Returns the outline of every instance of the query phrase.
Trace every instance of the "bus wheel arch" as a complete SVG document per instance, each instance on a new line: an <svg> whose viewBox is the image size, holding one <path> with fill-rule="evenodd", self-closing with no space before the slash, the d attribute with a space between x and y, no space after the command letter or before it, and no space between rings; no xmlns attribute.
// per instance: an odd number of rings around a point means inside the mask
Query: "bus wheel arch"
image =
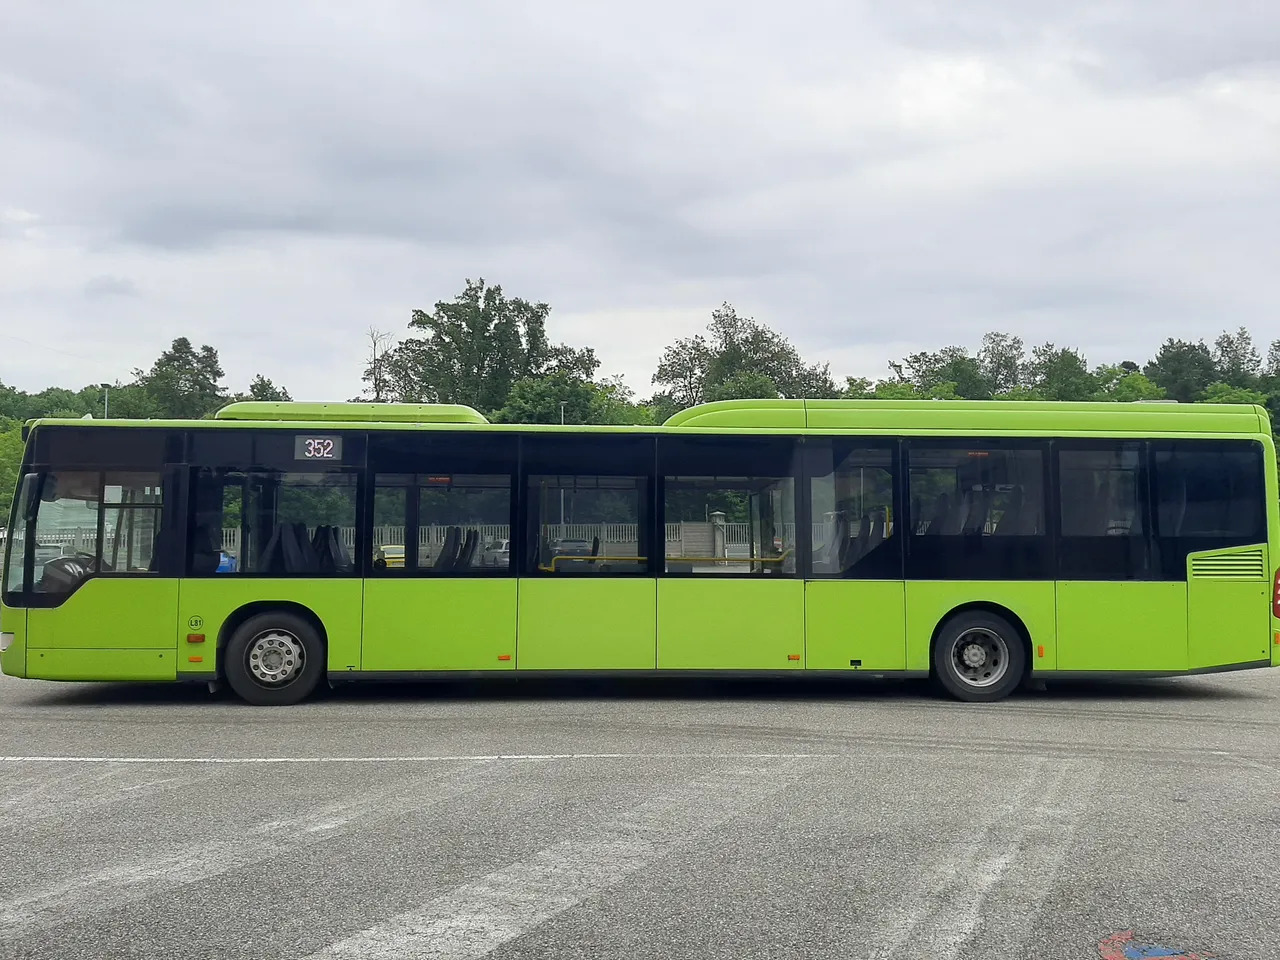
<svg viewBox="0 0 1280 960"><path fill-rule="evenodd" d="M940 618L933 631L930 641L930 679L950 696L961 700L988 702L1002 699L1024 684L1030 675L1032 659L1032 640L1025 622L1018 614L1005 605L988 601L975 601L957 606ZM978 639L980 648L986 646L988 654L997 655L1001 649L1007 650L1007 657L998 676L991 680L965 679L958 670L949 670L951 650L956 644L972 638Z"/></svg>
<svg viewBox="0 0 1280 960"><path fill-rule="evenodd" d="M292 601L255 601L236 609L223 622L218 635L218 674L247 702L257 705L283 705L295 703L310 695L326 672L328 637L323 622L309 607ZM281 662L268 664L260 658L265 655Z"/></svg>

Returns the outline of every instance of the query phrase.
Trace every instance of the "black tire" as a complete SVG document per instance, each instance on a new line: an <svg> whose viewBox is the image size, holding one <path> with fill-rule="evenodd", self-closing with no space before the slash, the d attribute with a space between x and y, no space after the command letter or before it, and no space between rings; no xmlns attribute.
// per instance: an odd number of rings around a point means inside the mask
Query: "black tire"
<svg viewBox="0 0 1280 960"><path fill-rule="evenodd" d="M944 623L936 638L932 651L933 679L949 695L959 700L970 702L991 702L1004 699L1021 685L1026 668L1026 651L1022 634L1006 618L982 610L955 615Z"/></svg>
<svg viewBox="0 0 1280 960"><path fill-rule="evenodd" d="M263 613L251 617L235 631L225 648L223 662L226 679L234 691L245 701L254 705L272 706L296 704L314 691L324 671L324 646L317 630L305 619L295 614L280 611Z"/></svg>

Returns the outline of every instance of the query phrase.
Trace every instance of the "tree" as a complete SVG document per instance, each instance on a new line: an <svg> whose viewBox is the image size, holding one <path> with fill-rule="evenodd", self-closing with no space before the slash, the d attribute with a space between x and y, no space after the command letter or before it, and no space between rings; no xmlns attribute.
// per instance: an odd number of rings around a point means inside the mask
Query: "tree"
<svg viewBox="0 0 1280 960"><path fill-rule="evenodd" d="M409 325L414 334L386 354L385 387L388 398L409 401L465 404L487 413L501 409L516 381L563 371L589 382L600 365L591 348L579 349L549 343L545 329L550 306L517 298L507 299L499 285L488 286L482 279L466 282L465 290L452 301L438 301L431 313L414 309Z"/></svg>
<svg viewBox="0 0 1280 960"><path fill-rule="evenodd" d="M1262 361L1247 328L1241 327L1233 334L1225 331L1216 339L1213 353L1214 367L1218 380L1237 388L1253 388L1257 385L1262 369Z"/></svg>
<svg viewBox="0 0 1280 960"><path fill-rule="evenodd" d="M632 392L618 377L600 383L583 380L563 370L546 376L521 378L512 387L505 405L493 414L493 420L500 423L585 424L648 424L654 422L649 408L634 401Z"/></svg>
<svg viewBox="0 0 1280 960"><path fill-rule="evenodd" d="M896 363L890 362L889 366L898 381L909 383L921 396L931 396L938 392L944 383L952 387L941 391L953 398L974 399L988 399L992 394L992 386L978 358L970 356L965 348L958 346L948 346L937 352L917 352Z"/></svg>
<svg viewBox="0 0 1280 960"><path fill-rule="evenodd" d="M0 526L8 526L13 498L17 484L23 446L21 435L21 422L0 416Z"/></svg>
<svg viewBox="0 0 1280 960"><path fill-rule="evenodd" d="M363 396L356 399L375 402L385 402L392 394L389 369L390 356L394 339L391 333L378 330L371 326L367 332L369 351L361 380L368 385Z"/></svg>
<svg viewBox="0 0 1280 960"><path fill-rule="evenodd" d="M1213 357L1203 341L1191 342L1170 338L1161 347L1152 361L1146 364L1142 371L1147 378L1166 391L1169 398L1182 402L1194 402L1216 378L1216 368Z"/></svg>
<svg viewBox="0 0 1280 960"><path fill-rule="evenodd" d="M1026 361L1024 343L1020 337L1000 332L989 332L984 335L978 358L981 373L991 393L999 393L1011 390L1021 384Z"/></svg>
<svg viewBox="0 0 1280 960"><path fill-rule="evenodd" d="M1251 404L1266 405L1268 398L1266 394L1256 390L1236 386L1223 382L1218 382L1210 385L1204 392L1201 402L1214 403Z"/></svg>
<svg viewBox="0 0 1280 960"><path fill-rule="evenodd" d="M1098 391L1098 380L1087 368L1085 358L1076 350L1069 348L1057 348L1053 343L1046 343L1033 349L1031 361L1028 368L1030 385L1043 399L1061 401L1081 401L1093 399Z"/></svg>
<svg viewBox="0 0 1280 960"><path fill-rule="evenodd" d="M706 334L678 340L665 349L651 382L667 388L665 392L680 409L712 399L774 397L834 398L839 395L827 364L805 364L791 342L758 320L738 315L734 307L726 302L713 312Z"/></svg>
<svg viewBox="0 0 1280 960"><path fill-rule="evenodd" d="M708 388L704 399L709 402L736 399L774 399L780 396L779 390L773 380L764 373L756 371L740 371Z"/></svg>
<svg viewBox="0 0 1280 960"><path fill-rule="evenodd" d="M254 401L287 402L292 400L286 388L276 386L272 381L261 374L257 374L250 383L247 398Z"/></svg>
<svg viewBox="0 0 1280 960"><path fill-rule="evenodd" d="M1136 364L1122 364L1116 365L1104 365L1095 369L1094 375L1098 388L1098 399L1125 402L1160 399L1165 398L1165 391L1140 372L1136 372Z"/></svg>
<svg viewBox="0 0 1280 960"><path fill-rule="evenodd" d="M197 352L188 338L174 339L169 350L163 352L148 371L134 370L135 380L153 398L161 417L197 419L207 416L219 408L225 400L225 390L220 384L223 374L217 351L209 345L203 345Z"/></svg>

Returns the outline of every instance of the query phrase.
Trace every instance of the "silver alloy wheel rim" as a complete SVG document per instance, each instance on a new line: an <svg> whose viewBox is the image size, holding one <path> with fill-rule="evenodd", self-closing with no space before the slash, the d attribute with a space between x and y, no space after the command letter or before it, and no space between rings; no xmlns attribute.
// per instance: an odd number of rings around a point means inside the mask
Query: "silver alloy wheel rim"
<svg viewBox="0 0 1280 960"><path fill-rule="evenodd" d="M989 687L999 682L1007 673L1009 666L1009 650L1006 642L1000 635L986 628L975 627L962 632L952 644L951 666L956 677L967 686L978 688Z"/></svg>
<svg viewBox="0 0 1280 960"><path fill-rule="evenodd" d="M305 659L305 648L297 637L286 631L275 629L258 634L249 644L246 653L246 665L253 679L261 685L276 687L286 684L294 679L302 670Z"/></svg>

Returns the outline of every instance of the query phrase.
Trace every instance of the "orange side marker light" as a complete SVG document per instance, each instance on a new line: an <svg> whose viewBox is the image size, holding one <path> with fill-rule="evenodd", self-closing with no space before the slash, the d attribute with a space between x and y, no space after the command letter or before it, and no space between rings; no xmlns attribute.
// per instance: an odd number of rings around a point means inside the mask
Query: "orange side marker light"
<svg viewBox="0 0 1280 960"><path fill-rule="evenodd" d="M1037 653L1038 657L1043 658L1045 655L1045 649L1043 645L1037 645Z"/></svg>
<svg viewBox="0 0 1280 960"><path fill-rule="evenodd" d="M788 661L800 661L800 655L796 654L788 655Z"/></svg>
<svg viewBox="0 0 1280 960"><path fill-rule="evenodd" d="M512 659L511 655L499 655L498 658L499 661L509 661Z"/></svg>
<svg viewBox="0 0 1280 960"><path fill-rule="evenodd" d="M189 662L196 663L203 663L203 656L189 656Z"/></svg>
<svg viewBox="0 0 1280 960"><path fill-rule="evenodd" d="M205 642L205 634L188 634L186 638L187 642L192 644Z"/></svg>

